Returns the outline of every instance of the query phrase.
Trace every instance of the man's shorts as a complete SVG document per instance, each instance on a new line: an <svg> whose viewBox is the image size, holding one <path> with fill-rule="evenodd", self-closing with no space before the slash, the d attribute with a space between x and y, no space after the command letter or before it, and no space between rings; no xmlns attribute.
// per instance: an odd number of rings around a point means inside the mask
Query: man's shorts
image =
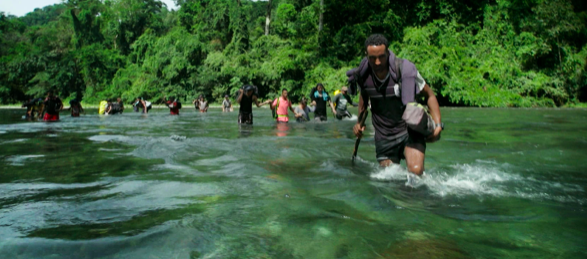
<svg viewBox="0 0 587 259"><path fill-rule="evenodd" d="M43 120L46 121L58 121L59 119L59 114L53 114L45 113Z"/></svg>
<svg viewBox="0 0 587 259"><path fill-rule="evenodd" d="M238 119L238 123L241 124L253 124L253 114L251 113L243 112L239 112Z"/></svg>
<svg viewBox="0 0 587 259"><path fill-rule="evenodd" d="M391 140L375 140L376 148L376 157L378 161L386 160L388 159L397 164L402 160L400 159L405 159L404 153L405 147L415 148L425 154L426 144L426 140L424 136L416 132L409 131L408 129L408 133L395 139Z"/></svg>

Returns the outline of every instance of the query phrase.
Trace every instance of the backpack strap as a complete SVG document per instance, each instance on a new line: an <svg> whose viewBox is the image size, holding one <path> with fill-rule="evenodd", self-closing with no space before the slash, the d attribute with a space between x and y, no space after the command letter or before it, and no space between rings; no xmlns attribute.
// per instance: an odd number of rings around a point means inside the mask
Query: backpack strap
<svg viewBox="0 0 587 259"><path fill-rule="evenodd" d="M396 81L398 85L399 89L399 96L401 99L402 83L402 72L401 68L403 61L403 59L397 57L395 58L396 76Z"/></svg>
<svg viewBox="0 0 587 259"><path fill-rule="evenodd" d="M277 97L277 101L275 106L273 116L276 121L279 116L277 112L280 104L280 97Z"/></svg>

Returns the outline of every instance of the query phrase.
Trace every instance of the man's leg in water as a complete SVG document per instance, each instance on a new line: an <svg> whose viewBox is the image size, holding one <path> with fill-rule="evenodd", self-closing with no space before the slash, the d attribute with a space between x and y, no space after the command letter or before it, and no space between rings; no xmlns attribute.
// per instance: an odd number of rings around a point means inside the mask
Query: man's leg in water
<svg viewBox="0 0 587 259"><path fill-rule="evenodd" d="M383 160L379 161L380 166L383 167L387 167L391 165L392 164L394 163L389 159L385 159L387 160Z"/></svg>
<svg viewBox="0 0 587 259"><path fill-rule="evenodd" d="M399 164L403 156L403 152L405 144L409 140L407 134L403 136L392 140L382 140L376 141L376 156L379 163L381 167L387 167L393 164Z"/></svg>
<svg viewBox="0 0 587 259"><path fill-rule="evenodd" d="M421 175L424 171L424 161L426 145L425 140L419 136L412 133L405 136L398 140L399 142L390 142L382 141L376 142L376 151L380 166L385 167L389 166L392 164L399 164L401 159L405 157L408 171L417 175Z"/></svg>
<svg viewBox="0 0 587 259"><path fill-rule="evenodd" d="M424 160L425 156L423 152L415 148L407 147L406 145L404 152L405 157L408 171L417 175L421 176L424 171ZM380 167L387 167L394 163L389 159L379 161Z"/></svg>
<svg viewBox="0 0 587 259"><path fill-rule="evenodd" d="M425 154L421 151L417 149L412 147L406 146L404 151L404 155L405 157L408 170L409 171L419 176L423 175L424 169L424 164Z"/></svg>

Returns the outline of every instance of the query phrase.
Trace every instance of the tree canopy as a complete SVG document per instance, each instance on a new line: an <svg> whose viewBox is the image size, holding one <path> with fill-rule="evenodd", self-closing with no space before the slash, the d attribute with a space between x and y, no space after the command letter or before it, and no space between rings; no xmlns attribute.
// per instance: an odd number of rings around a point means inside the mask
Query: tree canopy
<svg viewBox="0 0 587 259"><path fill-rule="evenodd" d="M346 71L358 65L364 54L364 41L371 33L381 33L390 40L390 48L398 56L412 61L437 95L442 105L493 107L508 107L563 106L587 101L587 3L576 0L511 0L493 1L419 0L415 1L291 0L254 1L246 0L177 0L178 11L169 11L162 2L155 0L69 0L64 3L37 9L20 18L0 13L0 103L12 103L43 95L47 90L55 90L62 98L72 98L79 94L89 103L106 98L122 97L126 102L140 96L154 100L173 95L186 100L203 93L208 99L220 101L225 94L233 95L244 83L257 85L262 98L273 97L286 87L295 101L306 94L320 81L329 92L346 84Z"/></svg>

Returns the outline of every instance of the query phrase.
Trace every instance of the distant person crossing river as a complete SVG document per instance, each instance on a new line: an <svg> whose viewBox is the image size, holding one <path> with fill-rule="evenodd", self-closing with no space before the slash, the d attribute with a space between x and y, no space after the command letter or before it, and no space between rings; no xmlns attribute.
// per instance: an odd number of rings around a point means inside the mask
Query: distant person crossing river
<svg viewBox="0 0 587 259"><path fill-rule="evenodd" d="M259 103L256 88L255 86L249 85L245 85L239 89L238 96L236 102L240 105L239 109L238 122L240 124L253 124L253 119L252 106L253 102L257 107L261 107L263 105L268 104L271 100L261 103Z"/></svg>

